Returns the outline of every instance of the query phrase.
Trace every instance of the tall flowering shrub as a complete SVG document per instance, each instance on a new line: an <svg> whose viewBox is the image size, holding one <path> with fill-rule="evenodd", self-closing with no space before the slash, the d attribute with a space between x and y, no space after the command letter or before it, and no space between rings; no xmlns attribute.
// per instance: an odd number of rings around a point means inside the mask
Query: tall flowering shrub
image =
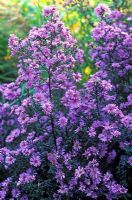
<svg viewBox="0 0 132 200"><path fill-rule="evenodd" d="M0 88L3 104L1 104L1 129L2 139L0 153L1 172L5 174L2 178L1 182L0 199L4 199L11 195L12 198L25 199L45 197L52 197L52 192L56 186L52 180L51 176L54 171L48 163L47 157L47 153L54 149L57 149L59 138L63 133L68 122L66 109L61 100L67 90L67 96L71 92L73 97L68 101L71 101L73 107L77 107L79 93L75 84L79 82L81 78L81 74L73 71L74 66L82 62L83 51L77 48L75 41L70 34L68 29L65 28L63 23L59 19L57 11L54 7L49 7L43 10L43 16L47 19L47 23L38 28L34 27L29 33L28 37L26 39L22 40L13 35L9 39L9 46L13 56L17 54L19 58L18 69L19 76L14 83L6 84L2 85ZM6 187L1 186L6 182L8 183Z"/></svg>
<svg viewBox="0 0 132 200"><path fill-rule="evenodd" d="M34 27L29 33L28 38L21 40L12 34L9 40L9 44L12 55L18 55L19 61L18 65L19 73L17 80L13 83L7 84L0 86L1 97L0 112L0 130L1 134L0 159L0 199L19 199L21 200L34 199L119 199L129 196L130 179L129 174L132 163L131 150L131 142L132 116L130 110L132 102L130 75L131 65L131 38L129 24L124 15L117 11L112 11L106 6L102 4L95 9L95 12L100 19L100 23L94 29L92 33L93 39L93 43L90 44L91 48L90 54L96 65L100 69L85 83L81 85L81 75L77 70L76 66L83 62L83 51L77 48L76 42L60 20L57 11L54 7L49 7L43 10L43 16L48 19L46 23L39 28Z"/></svg>

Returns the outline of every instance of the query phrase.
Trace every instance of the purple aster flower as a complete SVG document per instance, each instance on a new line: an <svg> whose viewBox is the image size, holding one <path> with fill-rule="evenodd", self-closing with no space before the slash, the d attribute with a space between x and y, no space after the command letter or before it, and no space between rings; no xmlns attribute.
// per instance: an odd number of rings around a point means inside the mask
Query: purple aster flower
<svg viewBox="0 0 132 200"><path fill-rule="evenodd" d="M61 185L59 191L58 189L58 193L63 194L67 193L68 192L68 188L67 185Z"/></svg>
<svg viewBox="0 0 132 200"><path fill-rule="evenodd" d="M28 200L28 196L27 195L23 195L20 199L21 200Z"/></svg>
<svg viewBox="0 0 132 200"><path fill-rule="evenodd" d="M73 73L73 79L77 82L79 82L81 79L82 75L78 72L79 73Z"/></svg>
<svg viewBox="0 0 132 200"><path fill-rule="evenodd" d="M109 114L113 114L117 116L121 116L120 115L122 116L122 112L119 110L118 106L117 106L114 104L110 104L106 105L103 109L103 111L104 111Z"/></svg>
<svg viewBox="0 0 132 200"><path fill-rule="evenodd" d="M112 20L116 20L120 18L121 16L122 18L122 13L121 12L117 10L112 10L114 11L111 11L109 18L114 19Z"/></svg>
<svg viewBox="0 0 132 200"><path fill-rule="evenodd" d="M34 181L36 177L34 173L29 170L27 170L27 171L22 173L19 175L19 179L17 183L17 186L32 182Z"/></svg>
<svg viewBox="0 0 132 200"><path fill-rule="evenodd" d="M6 164L11 165L15 162L16 159L10 155L6 156L5 160Z"/></svg>
<svg viewBox="0 0 132 200"><path fill-rule="evenodd" d="M2 154L0 152L0 162L1 164L4 160L4 158Z"/></svg>
<svg viewBox="0 0 132 200"><path fill-rule="evenodd" d="M117 154L115 150L111 150L113 151L110 151L108 155L107 162L110 163L114 160Z"/></svg>
<svg viewBox="0 0 132 200"><path fill-rule="evenodd" d="M64 117L60 117L58 121L59 126L63 128L64 127L67 125L68 119L67 118L63 116Z"/></svg>
<svg viewBox="0 0 132 200"><path fill-rule="evenodd" d="M106 172L106 173L103 178L104 183L106 184L111 180L112 176L113 175L109 172Z"/></svg>
<svg viewBox="0 0 132 200"><path fill-rule="evenodd" d="M35 93L34 95L34 99L38 102L42 102L44 99L44 95L41 93Z"/></svg>
<svg viewBox="0 0 132 200"><path fill-rule="evenodd" d="M76 179L80 178L84 173L85 175L85 171L84 168L79 166L75 171L75 177Z"/></svg>
<svg viewBox="0 0 132 200"><path fill-rule="evenodd" d="M4 191L0 191L0 200L5 200L6 194L6 192Z"/></svg>
<svg viewBox="0 0 132 200"><path fill-rule="evenodd" d="M12 135L8 135L5 141L8 142L12 142L14 140L14 136Z"/></svg>
<svg viewBox="0 0 132 200"><path fill-rule="evenodd" d="M21 194L19 189L15 188L12 190L12 196L13 198L17 198L20 197L20 193Z"/></svg>
<svg viewBox="0 0 132 200"><path fill-rule="evenodd" d="M55 177L58 183L59 182L60 182L60 184L65 177L65 174L60 170L56 172L56 176Z"/></svg>
<svg viewBox="0 0 132 200"><path fill-rule="evenodd" d="M8 44L11 50L11 53L13 56L18 52L19 48L19 41L18 37L17 37L13 34L11 34L9 39Z"/></svg>
<svg viewBox="0 0 132 200"><path fill-rule="evenodd" d="M55 7L53 7L49 6L49 7L44 8L42 13L44 17L47 17L57 13L57 11Z"/></svg>
<svg viewBox="0 0 132 200"><path fill-rule="evenodd" d="M52 111L52 107L51 103L47 101L48 102L41 103L41 106L43 111L46 115L50 115Z"/></svg>
<svg viewBox="0 0 132 200"><path fill-rule="evenodd" d="M36 155L33 155L30 159L30 164L34 166L35 167L37 167L41 165L41 161L40 156Z"/></svg>
<svg viewBox="0 0 132 200"><path fill-rule="evenodd" d="M95 29L94 27L92 34L93 34L93 38L98 41L99 39L103 38L103 37L105 34L104 30L100 27L96 27Z"/></svg>
<svg viewBox="0 0 132 200"><path fill-rule="evenodd" d="M81 145L79 141L77 140L76 140L73 145L73 149L76 151L79 151L81 149Z"/></svg>
<svg viewBox="0 0 132 200"><path fill-rule="evenodd" d="M132 165L132 157L131 155L128 159L128 163L129 163L131 167Z"/></svg>
<svg viewBox="0 0 132 200"><path fill-rule="evenodd" d="M67 91L65 95L62 99L62 101L64 104L65 105L72 108L78 108L80 105L80 95L78 91L74 90L71 90L71 89Z"/></svg>

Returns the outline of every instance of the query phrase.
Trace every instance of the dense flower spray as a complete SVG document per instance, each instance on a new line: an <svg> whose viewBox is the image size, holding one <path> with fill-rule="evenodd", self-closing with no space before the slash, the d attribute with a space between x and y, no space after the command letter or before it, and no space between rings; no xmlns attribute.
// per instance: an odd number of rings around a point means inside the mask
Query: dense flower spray
<svg viewBox="0 0 132 200"><path fill-rule="evenodd" d="M35 27L30 31L28 37L22 41L12 34L9 40L9 44L12 55L18 55L19 60L18 67L18 78L14 83L6 84L0 86L1 99L0 108L0 130L1 134L0 159L0 172L2 175L0 178L0 199L12 199L16 198L21 200L36 199L72 199L76 200L83 199L95 199L104 198L109 200L122 198L126 197L129 192L129 188L130 182L127 178L132 162L131 153L131 143L132 115L130 114L131 98L130 72L131 68L130 58L131 48L131 40L129 22L124 22L125 16L118 11L111 11L108 7L101 4L95 9L95 13L100 17L101 21L93 30L92 34L94 42L90 44L91 48L90 54L96 65L100 69L85 83L81 84L81 74L76 70L76 66L83 62L83 51L77 48L76 42L71 36L69 31L60 20L58 13L55 7L48 7L42 11L47 22L39 28ZM109 15L106 19L105 12Z"/></svg>

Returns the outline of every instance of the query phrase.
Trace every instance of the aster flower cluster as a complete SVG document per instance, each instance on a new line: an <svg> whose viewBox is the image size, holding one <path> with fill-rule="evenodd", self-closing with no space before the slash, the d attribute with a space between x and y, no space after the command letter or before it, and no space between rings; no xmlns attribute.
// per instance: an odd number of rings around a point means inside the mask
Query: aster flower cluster
<svg viewBox="0 0 132 200"><path fill-rule="evenodd" d="M129 192L130 182L127 177L132 163L131 150L132 138L131 140L132 118L130 111L132 102L131 99L130 71L131 67L130 60L131 46L130 29L126 21L124 24L124 15L117 11L112 11L107 19L103 18L101 22L94 29L92 33L94 42L90 44L91 48L90 54L96 65L99 69L86 83L81 84L81 74L75 69L83 60L83 51L77 47L76 40L71 36L69 31L60 20L58 13L55 7L47 7L42 13L47 22L39 28L35 27L32 28L27 38L22 40L11 34L9 41L9 45L12 55L18 55L18 77L14 83L0 85L0 130L1 134L0 153L0 173L2 174L0 178L0 200L5 199L18 199L22 200L35 199L75 199L93 199L104 198L109 200L122 198L126 197ZM96 9L97 16L104 15L107 9L102 5ZM122 168L126 178L120 176Z"/></svg>
<svg viewBox="0 0 132 200"><path fill-rule="evenodd" d="M94 11L97 16L100 17L104 17L105 15L109 15L111 11L109 7L107 5L103 4L99 4L95 9Z"/></svg>

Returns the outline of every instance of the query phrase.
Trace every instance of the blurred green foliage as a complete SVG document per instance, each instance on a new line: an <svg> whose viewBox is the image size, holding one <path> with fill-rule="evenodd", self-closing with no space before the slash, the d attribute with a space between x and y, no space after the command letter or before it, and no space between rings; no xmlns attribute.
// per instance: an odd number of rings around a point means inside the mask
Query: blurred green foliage
<svg viewBox="0 0 132 200"><path fill-rule="evenodd" d="M91 29L97 24L97 19L93 11L95 6L99 3L105 3L109 5L112 9L115 8L122 11L127 12L129 16L131 9L131 4L130 0L72 0L68 2L72 2L67 4L68 0L5 0L0 0L0 82L9 82L14 80L17 76L17 69L16 67L17 63L17 59L10 57L10 52L8 48L8 39L10 34L13 33L22 38L26 36L30 28L34 26L40 26L43 21L41 14L42 8L47 5L51 5L56 4L56 5L60 11L60 15L67 27L69 27L73 35L78 41L78 45L83 49L85 53L83 66L80 66L80 71L82 71L84 75L84 79L87 79L91 73L92 73L96 70L93 63L90 59L88 55L88 44L90 41L90 35Z"/></svg>

